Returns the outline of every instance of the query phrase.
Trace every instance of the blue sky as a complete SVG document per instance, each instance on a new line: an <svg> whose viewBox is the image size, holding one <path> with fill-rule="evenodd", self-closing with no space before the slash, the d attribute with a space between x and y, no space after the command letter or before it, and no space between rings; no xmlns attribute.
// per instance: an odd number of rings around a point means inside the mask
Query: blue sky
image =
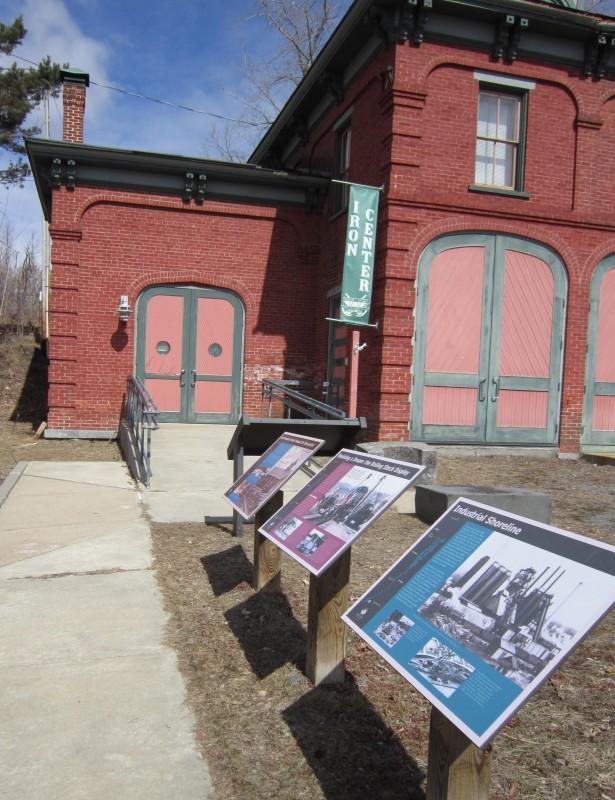
<svg viewBox="0 0 615 800"><path fill-rule="evenodd" d="M24 42L13 54L36 61L48 54L56 61L86 70L96 83L114 85L143 94L231 117L241 115L241 105L234 95L242 79L243 54L248 53L254 58L271 51L276 42L262 20L253 16L253 0L175 0L25 0L0 0L0 20L7 23L22 13L28 34ZM211 117L167 107L92 85L87 92L85 138L86 143L133 149L216 157L210 145ZM18 247L23 247L33 232L37 237L40 225L37 216L39 205L30 179L23 189L0 189L0 216L6 214L15 227ZM51 101L51 138L61 138L61 97ZM33 123L41 126L41 111L34 113Z"/></svg>
<svg viewBox="0 0 615 800"><path fill-rule="evenodd" d="M250 16L251 0L235 0L231 3L185 0L174 3L169 0L124 0L0 0L0 19L9 20L22 13L29 32L23 44L15 53L35 61L48 53L53 59L88 71L94 82L114 85L206 110L232 115L240 112L232 93L240 73L242 52L266 49L267 31L261 20ZM92 85L88 92L86 116L86 138L89 143L123 147L203 154L209 123L207 117L167 108ZM60 100L52 104L52 136L59 134Z"/></svg>
<svg viewBox="0 0 615 800"><path fill-rule="evenodd" d="M0 0L0 20L7 23L22 13L29 34L14 54L36 61L48 54L56 61L86 70L97 84L108 84L200 109L232 117L240 116L241 106L234 94L241 85L244 52L254 59L271 52L277 42L262 20L253 15L254 0L102 0ZM210 144L211 119L207 116L171 108L91 85L87 93L85 139L86 143L142 150L215 157ZM17 248L23 248L32 234L38 238L40 223L39 203L31 179L24 188L0 189L0 220L5 214L14 226ZM51 138L61 138L61 97L51 101ZM615 0L599 0L598 10L615 14ZM41 125L41 112L36 112L32 123ZM344 10L351 0L338 0ZM8 59L0 55L0 64Z"/></svg>

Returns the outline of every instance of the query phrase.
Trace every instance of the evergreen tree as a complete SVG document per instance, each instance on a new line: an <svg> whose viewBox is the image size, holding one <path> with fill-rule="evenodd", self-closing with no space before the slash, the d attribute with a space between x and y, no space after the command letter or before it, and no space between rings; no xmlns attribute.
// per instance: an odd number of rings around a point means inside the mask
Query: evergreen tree
<svg viewBox="0 0 615 800"><path fill-rule="evenodd" d="M21 185L28 172L28 165L22 157L25 151L23 137L39 134L41 129L34 127L25 127L24 123L28 115L42 100L46 92L55 97L59 93L61 65L52 63L48 56L36 66L28 68L19 68L15 62L9 66L0 67L0 148L8 151L16 156L0 172L0 183ZM20 15L9 25L0 24L0 52L10 56L16 46L21 44L27 33L23 23L23 19Z"/></svg>

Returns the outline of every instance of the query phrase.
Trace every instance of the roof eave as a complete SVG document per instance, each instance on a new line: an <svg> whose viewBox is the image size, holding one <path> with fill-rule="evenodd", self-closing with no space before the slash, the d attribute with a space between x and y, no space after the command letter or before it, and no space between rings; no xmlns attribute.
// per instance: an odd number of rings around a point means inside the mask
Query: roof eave
<svg viewBox="0 0 615 800"><path fill-rule="evenodd" d="M40 200L47 220L51 219L52 195L51 167L56 158L62 163L75 162L75 185L124 186L130 189L176 194L184 192L187 176L192 174L196 182L202 175L208 187L205 199L231 199L235 197L242 202L299 205L307 203L309 196L325 194L330 180L326 178L268 169L253 165L217 161L186 156L111 148L45 139L26 139L26 149Z"/></svg>

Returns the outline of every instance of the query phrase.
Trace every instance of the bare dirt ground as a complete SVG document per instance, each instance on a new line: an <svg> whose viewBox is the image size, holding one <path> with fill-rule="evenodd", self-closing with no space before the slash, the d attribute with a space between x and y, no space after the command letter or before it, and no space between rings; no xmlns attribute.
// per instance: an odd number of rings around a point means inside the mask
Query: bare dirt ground
<svg viewBox="0 0 615 800"><path fill-rule="evenodd" d="M231 539L229 528L186 524L153 526L156 568L170 619L167 640L176 649L196 718L198 740L212 771L216 800L317 800L417 800L423 797L429 715L429 704L354 634L349 639L345 686L314 689L304 677L308 574L291 560L284 558L281 594L257 596L251 588L252 529L248 526L241 542ZM611 614L495 740L491 800L615 800L615 670L611 653L615 620ZM615 467L584 463L503 458L441 460L438 480L443 483L500 484L535 488L550 493L554 501L553 523L615 544ZM0 482L19 460L120 460L116 443L34 439L34 432L45 417L46 362L32 337L3 336L0 330ZM387 513L352 548L351 596L358 597L427 527L412 516Z"/></svg>
<svg viewBox="0 0 615 800"><path fill-rule="evenodd" d="M303 675L306 640L308 573L290 559L284 558L281 594L257 596L251 588L252 529L248 526L242 541L233 540L225 526L154 524L155 564L170 617L168 640L176 648L197 720L197 733L202 751L211 766L217 800L264 798L348 800L423 798L430 707L415 690L353 634L349 639L346 682L342 687L312 687ZM615 672L611 652L615 620L612 613L495 739L491 800L615 800ZM523 486L548 492L554 500L553 523L615 544L615 467L578 462L491 457L440 461L438 482ZM351 595L356 598L428 527L412 516L387 513L352 548Z"/></svg>
<svg viewBox="0 0 615 800"><path fill-rule="evenodd" d="M0 330L0 484L18 461L106 461L121 460L121 454L115 442L95 441L37 439L33 436L42 421L46 419L47 364L40 347L32 335L20 336Z"/></svg>

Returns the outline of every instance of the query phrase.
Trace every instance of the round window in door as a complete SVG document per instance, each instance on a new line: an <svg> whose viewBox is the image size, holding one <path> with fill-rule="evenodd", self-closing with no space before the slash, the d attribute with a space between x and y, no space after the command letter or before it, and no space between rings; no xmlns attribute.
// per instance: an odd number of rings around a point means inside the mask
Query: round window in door
<svg viewBox="0 0 615 800"><path fill-rule="evenodd" d="M550 249L520 238L483 234L445 236L428 246L419 263L411 431L413 438L427 442L522 444L552 444L557 443L566 283L565 267Z"/></svg>
<svg viewBox="0 0 615 800"><path fill-rule="evenodd" d="M161 421L234 423L238 420L240 411L243 326L243 308L237 297L221 290L192 287L156 287L146 290L139 299L137 329L137 375L142 381L159 409Z"/></svg>

